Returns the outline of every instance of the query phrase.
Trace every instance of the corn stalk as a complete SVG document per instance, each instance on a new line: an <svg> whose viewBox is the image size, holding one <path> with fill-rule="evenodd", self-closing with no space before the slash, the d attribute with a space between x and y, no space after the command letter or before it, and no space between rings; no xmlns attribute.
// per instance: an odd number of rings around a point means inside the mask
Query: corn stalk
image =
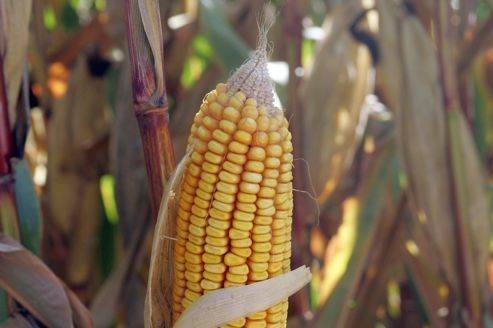
<svg viewBox="0 0 493 328"><path fill-rule="evenodd" d="M134 106L134 112L140 129L152 202L154 218L157 214L163 193L164 185L174 168L174 158L169 127L169 117L163 67L163 46L159 5L157 1L147 0L149 1L125 0L125 6L127 35L131 66Z"/></svg>

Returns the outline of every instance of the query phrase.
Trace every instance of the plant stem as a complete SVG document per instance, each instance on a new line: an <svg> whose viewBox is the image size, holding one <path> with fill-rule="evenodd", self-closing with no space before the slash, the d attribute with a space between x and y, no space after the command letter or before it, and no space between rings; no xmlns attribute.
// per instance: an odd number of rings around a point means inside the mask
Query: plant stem
<svg viewBox="0 0 493 328"><path fill-rule="evenodd" d="M162 68L163 58L163 40L161 32L161 22L159 12L159 2L153 1L125 0L125 6L127 35L132 75L134 110L140 130L143 146L149 186L151 194L153 217L157 217L165 183L171 175L175 165L169 125L168 105L166 95L166 89L164 85L164 72ZM155 12L149 14L149 8Z"/></svg>
<svg viewBox="0 0 493 328"><path fill-rule="evenodd" d="M10 158L12 154L13 150L13 146L12 131L10 125L8 104L6 92L6 88L3 65L3 59L0 53L0 176L10 173Z"/></svg>
<svg viewBox="0 0 493 328"><path fill-rule="evenodd" d="M460 284L461 301L467 311L469 322L465 322L469 326L478 328L481 324L481 319L480 306L478 302L480 295L474 295L474 283L472 269L471 249L467 239L467 232L464 219L461 215L461 209L459 203L458 186L454 178L452 160L453 156L450 141L450 129L447 129L448 133L448 138L447 155L449 159L449 165L448 170L451 189L451 203L453 218L455 225L455 234L457 249L457 267ZM441 1L436 3L436 23L438 56L441 72L441 79L445 111L447 121L452 113L459 111L460 105L457 93L458 89L456 67L452 57L452 47L454 39L453 27L450 23L449 18L450 10L448 2Z"/></svg>

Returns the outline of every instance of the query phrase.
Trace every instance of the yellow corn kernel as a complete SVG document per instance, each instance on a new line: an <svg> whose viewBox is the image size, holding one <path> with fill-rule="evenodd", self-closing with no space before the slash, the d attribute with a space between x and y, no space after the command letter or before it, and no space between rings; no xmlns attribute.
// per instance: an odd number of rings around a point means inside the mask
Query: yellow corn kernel
<svg viewBox="0 0 493 328"><path fill-rule="evenodd" d="M214 273L206 271L205 272L204 270L203 275L204 278L214 282L218 282L221 283L224 279L224 274L222 273Z"/></svg>
<svg viewBox="0 0 493 328"><path fill-rule="evenodd" d="M233 222L233 227L239 230L246 231L251 231L253 227L253 223L252 222L248 222L235 220Z"/></svg>
<svg viewBox="0 0 493 328"><path fill-rule="evenodd" d="M248 280L251 281L261 281L267 279L268 279L269 276L267 271L259 272L255 272L253 271L248 274Z"/></svg>
<svg viewBox="0 0 493 328"><path fill-rule="evenodd" d="M239 256L244 258L248 258L252 253L252 249L250 248L240 248L232 247L231 250L232 253Z"/></svg>
<svg viewBox="0 0 493 328"><path fill-rule="evenodd" d="M229 238L234 240L237 239L241 239L248 238L250 235L249 231L241 230L234 228L233 228L229 230Z"/></svg>
<svg viewBox="0 0 493 328"><path fill-rule="evenodd" d="M249 260L248 263L247 263L250 269L250 271L257 272L263 272L268 270L268 266L269 266L268 262L262 262L256 263L258 262L253 262Z"/></svg>
<svg viewBox="0 0 493 328"><path fill-rule="evenodd" d="M223 163L223 169L228 172L234 174L242 174L240 173L244 170L243 169L242 165L234 163L228 160Z"/></svg>
<svg viewBox="0 0 493 328"><path fill-rule="evenodd" d="M249 268L247 264L241 264L243 265L234 266L230 267L229 270L230 273L240 275L247 275L249 272Z"/></svg>
<svg viewBox="0 0 493 328"><path fill-rule="evenodd" d="M249 259L251 262L260 263L266 262L269 261L270 255L268 252L263 253L257 252L253 252Z"/></svg>
<svg viewBox="0 0 493 328"><path fill-rule="evenodd" d="M209 272L214 273L222 273L226 272L227 266L223 263L219 263L217 264L204 264L204 269Z"/></svg>
<svg viewBox="0 0 493 328"><path fill-rule="evenodd" d="M204 247L204 249L208 254L219 255L224 255L228 251L228 247L224 246L215 246L206 244Z"/></svg>
<svg viewBox="0 0 493 328"><path fill-rule="evenodd" d="M218 289L222 287L222 284L218 282L214 282L207 279L202 279L200 282L200 286L205 290L213 290Z"/></svg>
<svg viewBox="0 0 493 328"><path fill-rule="evenodd" d="M250 194L242 192L240 192L237 194L237 198L239 202L246 203L253 203L257 200L257 196L254 194Z"/></svg>
<svg viewBox="0 0 493 328"><path fill-rule="evenodd" d="M241 265L246 263L246 258L239 256L230 252L231 253L227 253L224 258L224 262L228 267Z"/></svg>
<svg viewBox="0 0 493 328"><path fill-rule="evenodd" d="M250 238L246 238L244 239L240 239L232 240L231 242L231 246L233 247L244 248L249 247L252 245L252 241Z"/></svg>
<svg viewBox="0 0 493 328"><path fill-rule="evenodd" d="M228 272L227 274L226 272L226 280L231 282L238 283L245 283L248 279L247 275L241 275L233 274Z"/></svg>
<svg viewBox="0 0 493 328"><path fill-rule="evenodd" d="M262 320L266 318L267 314L267 312L265 311L259 311L261 312L257 312L248 316L247 318L251 320Z"/></svg>
<svg viewBox="0 0 493 328"><path fill-rule="evenodd" d="M234 219L240 220L241 221L245 221L249 222L254 220L256 214L252 213L256 210L254 208L253 212L247 212L240 209L235 211L234 211L233 215ZM241 203L237 203L244 205L241 207L245 208L247 204Z"/></svg>
<svg viewBox="0 0 493 328"><path fill-rule="evenodd" d="M255 215L254 214L257 209L256 205L251 203L240 203L240 202L236 204L236 208L240 211L247 213L251 213L252 215L252 217L250 221L252 221Z"/></svg>
<svg viewBox="0 0 493 328"><path fill-rule="evenodd" d="M217 255L208 253L204 253L202 256L203 263L208 264L217 264L222 263L222 256Z"/></svg>
<svg viewBox="0 0 493 328"><path fill-rule="evenodd" d="M220 129L229 135L233 135L236 130L236 124L230 120L224 119L220 121L219 124Z"/></svg>
<svg viewBox="0 0 493 328"><path fill-rule="evenodd" d="M266 242L271 241L272 236L270 235L272 234L253 234L252 236L252 240L255 242Z"/></svg>
<svg viewBox="0 0 493 328"><path fill-rule="evenodd" d="M208 235L205 239L206 243L215 246L227 246L228 244L228 239L226 238L220 238L209 236Z"/></svg>
<svg viewBox="0 0 493 328"><path fill-rule="evenodd" d="M241 113L236 108L229 106L231 107L227 107L223 110L222 115L223 119L236 123L240 120L241 116Z"/></svg>

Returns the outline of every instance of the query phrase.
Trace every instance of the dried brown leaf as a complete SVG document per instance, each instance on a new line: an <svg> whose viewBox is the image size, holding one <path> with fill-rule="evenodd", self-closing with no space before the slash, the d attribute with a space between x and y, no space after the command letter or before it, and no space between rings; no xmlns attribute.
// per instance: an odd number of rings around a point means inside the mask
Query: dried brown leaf
<svg viewBox="0 0 493 328"><path fill-rule="evenodd" d="M72 316L72 311L63 287L59 280L42 261L26 250L19 243L4 235L0 235L0 287L4 288L7 292L33 315L44 324L50 327L73 327Z"/></svg>
<svg viewBox="0 0 493 328"><path fill-rule="evenodd" d="M171 327L171 295L174 277L173 272L173 258L176 214L177 208L177 201L178 196L175 192L178 188L182 180L184 167L187 159L190 153L187 153L177 166L173 175L168 182L164 192L158 216L154 234L148 282L144 316L145 322L145 327L159 328L164 327Z"/></svg>

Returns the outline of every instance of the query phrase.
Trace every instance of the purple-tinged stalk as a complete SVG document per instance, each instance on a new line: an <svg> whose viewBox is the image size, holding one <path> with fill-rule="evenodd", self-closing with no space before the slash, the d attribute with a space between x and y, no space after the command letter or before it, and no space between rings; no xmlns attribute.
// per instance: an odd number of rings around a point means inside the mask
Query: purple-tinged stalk
<svg viewBox="0 0 493 328"><path fill-rule="evenodd" d="M4 78L3 59L0 54L0 177L10 173L10 158L12 154L13 150L13 143L12 132L9 121L8 104L6 92L6 86Z"/></svg>
<svg viewBox="0 0 493 328"><path fill-rule="evenodd" d="M20 240L20 235L14 197L13 181L13 177L11 169L10 161L13 151L13 141L12 130L9 122L8 103L7 99L2 56L0 54L0 230L17 240Z"/></svg>
<svg viewBox="0 0 493 328"><path fill-rule="evenodd" d="M169 125L169 117L163 67L163 43L158 1L148 1L140 2L136 0L126 0L125 5L127 36L130 58L132 77L134 111L140 130L143 146L154 217L157 215L165 183L171 175L175 165Z"/></svg>

